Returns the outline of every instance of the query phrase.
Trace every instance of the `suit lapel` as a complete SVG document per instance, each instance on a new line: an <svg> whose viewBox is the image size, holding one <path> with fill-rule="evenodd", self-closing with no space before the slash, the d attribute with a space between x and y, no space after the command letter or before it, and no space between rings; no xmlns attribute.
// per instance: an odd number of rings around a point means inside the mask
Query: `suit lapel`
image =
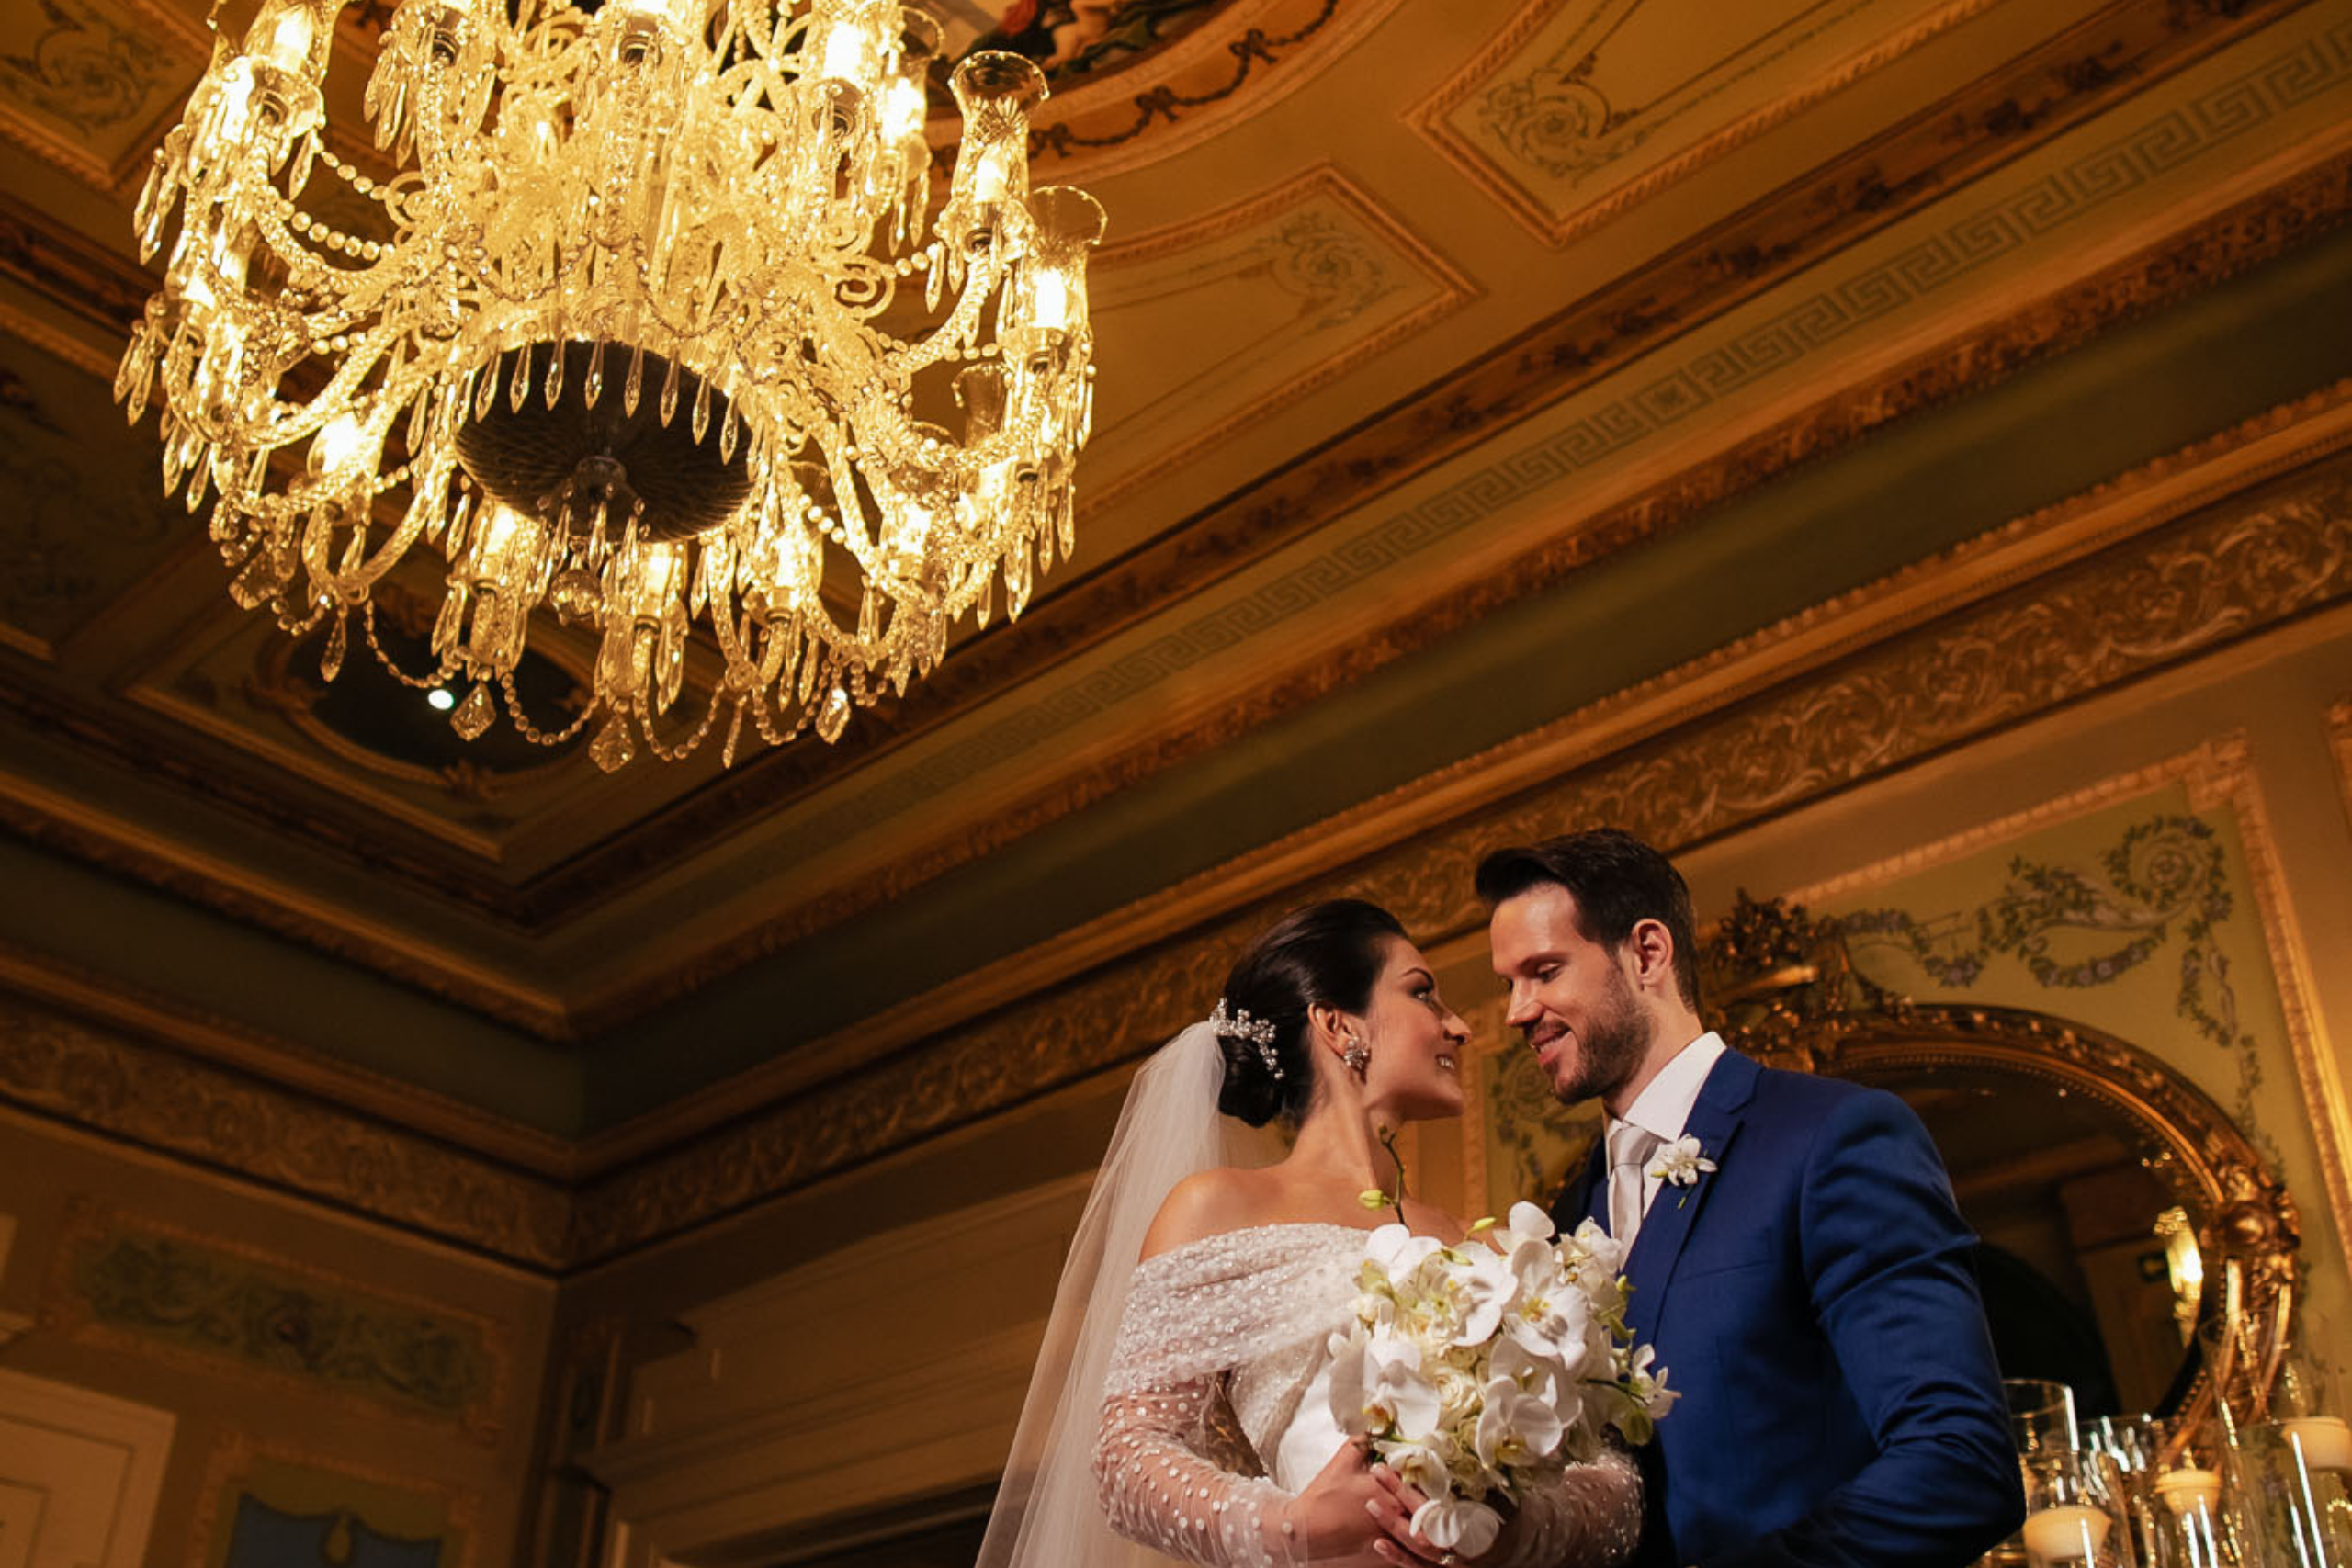
<svg viewBox="0 0 2352 1568"><path fill-rule="evenodd" d="M1663 1186L1641 1223L1626 1268L1632 1292L1626 1317L1639 1339L1650 1339L1657 1327L1657 1310L1702 1205L1723 1171L1701 1174L1695 1184L1687 1187ZM1753 1060L1728 1050L1715 1062L1685 1124L1685 1134L1698 1137L1702 1156L1724 1167L1761 1069Z"/></svg>

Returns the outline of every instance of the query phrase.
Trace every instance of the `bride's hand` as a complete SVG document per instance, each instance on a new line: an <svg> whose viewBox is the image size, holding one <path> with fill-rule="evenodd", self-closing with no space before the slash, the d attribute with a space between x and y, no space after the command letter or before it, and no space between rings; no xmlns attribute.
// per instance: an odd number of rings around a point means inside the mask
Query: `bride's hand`
<svg viewBox="0 0 2352 1568"><path fill-rule="evenodd" d="M1311 1563L1334 1563L1345 1568L1439 1563L1445 1556L1410 1526L1411 1513L1426 1499L1384 1467L1374 1468L1361 1443L1345 1443L1325 1467L1285 1508L1284 1517Z"/></svg>

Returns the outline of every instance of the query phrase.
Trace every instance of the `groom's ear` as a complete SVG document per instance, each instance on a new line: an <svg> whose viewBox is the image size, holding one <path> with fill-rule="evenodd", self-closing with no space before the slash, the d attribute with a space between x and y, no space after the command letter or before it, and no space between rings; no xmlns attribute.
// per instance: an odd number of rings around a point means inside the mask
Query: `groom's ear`
<svg viewBox="0 0 2352 1568"><path fill-rule="evenodd" d="M1660 919L1649 918L1636 921L1620 949L1632 967L1635 980L1643 987L1679 996L1679 983L1676 979L1674 941L1670 929Z"/></svg>

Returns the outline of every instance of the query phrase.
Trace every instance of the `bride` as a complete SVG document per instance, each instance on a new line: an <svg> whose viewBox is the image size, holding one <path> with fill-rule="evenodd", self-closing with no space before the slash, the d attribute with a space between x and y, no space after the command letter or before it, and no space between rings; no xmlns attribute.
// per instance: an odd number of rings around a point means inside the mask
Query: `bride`
<svg viewBox="0 0 2352 1568"><path fill-rule="evenodd" d="M1076 1233L978 1568L1104 1568L1179 1559L1216 1568L1457 1562L1411 1529L1421 1495L1343 1436L1330 1410L1328 1337L1349 1318L1367 1231L1390 1215L1367 1213L1361 1196L1376 1187L1414 1231L1456 1243L1464 1224L1408 1196L1385 1133L1408 1121L1457 1116L1467 1026L1440 998L1432 971L1392 915L1370 903L1344 898L1298 908L1261 934L1237 962L1210 1021L1188 1028L1139 1070ZM1629 1459L1611 1448L1521 1505L1478 1568L1605 1568L1629 1555L1640 1526L1640 1482ZM1296 1128L1288 1155L1263 1127L1279 1116Z"/></svg>

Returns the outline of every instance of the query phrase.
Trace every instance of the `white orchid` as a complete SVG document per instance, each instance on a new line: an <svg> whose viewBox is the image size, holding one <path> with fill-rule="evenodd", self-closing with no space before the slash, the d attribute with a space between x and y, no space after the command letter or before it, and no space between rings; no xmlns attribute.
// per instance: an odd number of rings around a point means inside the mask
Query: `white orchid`
<svg viewBox="0 0 2352 1568"><path fill-rule="evenodd" d="M1415 1280L1424 1263L1444 1250L1443 1244L1432 1237L1413 1235L1405 1224L1391 1223L1370 1232L1366 1244L1366 1261L1379 1269L1394 1289L1405 1289Z"/></svg>
<svg viewBox="0 0 2352 1568"><path fill-rule="evenodd" d="M1627 1288L1617 1269L1623 1251L1589 1221L1564 1239L1540 1207L1521 1202L1499 1227L1481 1221L1495 1247L1473 1242L1449 1247L1393 1224L1368 1234L1350 1330L1330 1337L1329 1403L1335 1422L1431 1499L1414 1522L1442 1550L1475 1556L1491 1547L1502 1517L1488 1502L1522 1497L1528 1483L1600 1452L1604 1429L1611 1427L1641 1442L1675 1396L1649 1373L1650 1351L1634 1352L1623 1319Z"/></svg>
<svg viewBox="0 0 2352 1568"><path fill-rule="evenodd" d="M1426 1438L1437 1426L1442 1406L1433 1386L1420 1375L1421 1348L1410 1339L1367 1337L1360 1332L1342 1342L1335 1338L1329 1401L1335 1422L1351 1436Z"/></svg>
<svg viewBox="0 0 2352 1568"><path fill-rule="evenodd" d="M1573 1372L1584 1359L1584 1342L1591 1316L1589 1299L1562 1267L1557 1253L1546 1243L1530 1240L1515 1247L1509 1262L1519 1285L1518 1298L1503 1321L1504 1331L1527 1352L1558 1361Z"/></svg>
<svg viewBox="0 0 2352 1568"><path fill-rule="evenodd" d="M1446 1456L1434 1445L1421 1441L1403 1441L1383 1446L1382 1459L1402 1481L1429 1496L1448 1495L1452 1487L1452 1479Z"/></svg>
<svg viewBox="0 0 2352 1568"><path fill-rule="evenodd" d="M1414 1529L1442 1551L1474 1559L1491 1549L1501 1529L1501 1517L1495 1510L1478 1502L1431 1498L1415 1511L1411 1522Z"/></svg>
<svg viewBox="0 0 2352 1568"><path fill-rule="evenodd" d="M1453 1337L1453 1343L1463 1346L1482 1344L1493 1337L1504 1314L1514 1304L1521 1288L1521 1280L1506 1257L1483 1247L1473 1247L1457 1255L1464 1260L1451 1271L1459 1314Z"/></svg>
<svg viewBox="0 0 2352 1568"><path fill-rule="evenodd" d="M1566 1430L1560 1414L1552 1403L1521 1391L1512 1380L1498 1376L1487 1384L1476 1434L1476 1449L1481 1461L1497 1472L1548 1456L1557 1448Z"/></svg>
<svg viewBox="0 0 2352 1568"><path fill-rule="evenodd" d="M1700 1175L1715 1171L1718 1168L1716 1162L1705 1156L1700 1138L1686 1134L1661 1146L1646 1173L1678 1188L1688 1189L1695 1185Z"/></svg>

